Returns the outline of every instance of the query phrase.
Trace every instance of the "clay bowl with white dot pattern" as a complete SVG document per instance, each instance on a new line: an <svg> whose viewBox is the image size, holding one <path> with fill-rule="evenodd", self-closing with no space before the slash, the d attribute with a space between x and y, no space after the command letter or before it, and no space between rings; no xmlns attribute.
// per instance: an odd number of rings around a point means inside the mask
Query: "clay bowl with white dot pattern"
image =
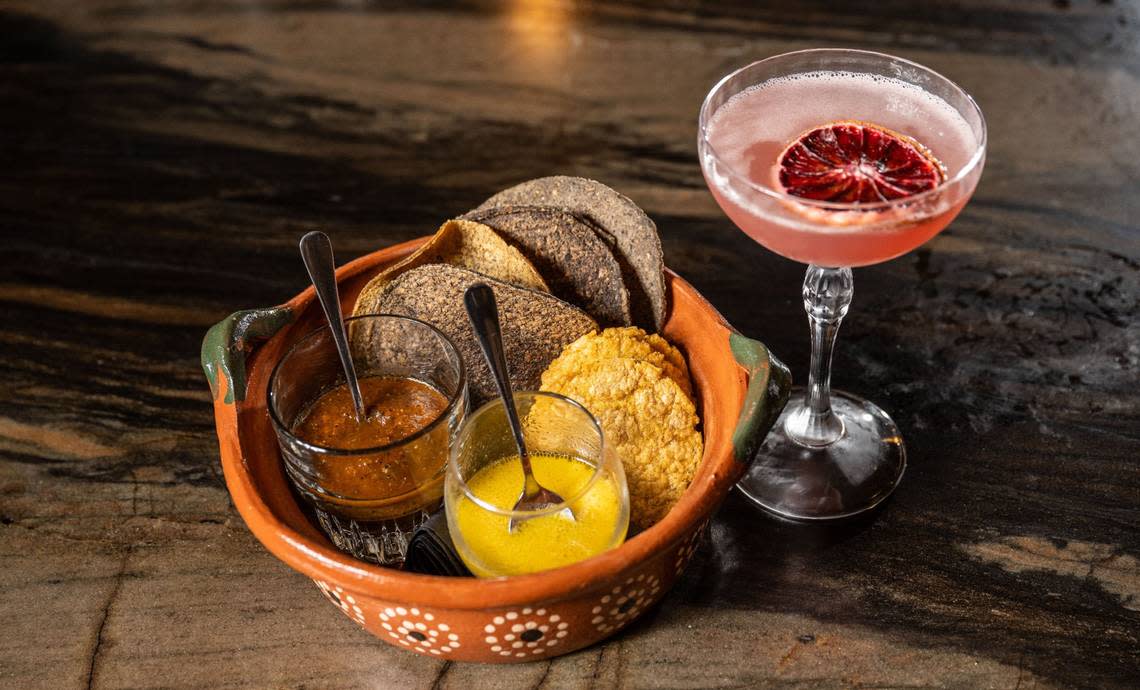
<svg viewBox="0 0 1140 690"><path fill-rule="evenodd" d="M671 312L662 333L687 355L695 385L704 436L704 456L692 484L675 507L660 522L610 551L571 566L530 575L495 579L453 578L413 574L363 563L337 550L303 511L288 484L267 410L267 383L273 367L296 340L324 323L312 287L277 307L237 312L210 329L203 343L202 362L211 386L224 475L235 506L253 533L277 558L310 579L347 617L384 642L430 657L503 664L547 658L583 648L620 631L665 595L689 561L712 514L745 470L752 451L762 441L788 397L789 372L762 344L736 333L696 290L673 272L666 272ZM369 254L337 270L342 305L352 305L361 288L376 272L415 251L424 238Z"/></svg>

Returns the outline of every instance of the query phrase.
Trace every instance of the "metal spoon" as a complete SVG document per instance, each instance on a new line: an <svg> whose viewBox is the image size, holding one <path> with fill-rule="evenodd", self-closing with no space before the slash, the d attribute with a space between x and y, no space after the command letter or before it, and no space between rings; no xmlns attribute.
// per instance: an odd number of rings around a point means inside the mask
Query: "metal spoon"
<svg viewBox="0 0 1140 690"><path fill-rule="evenodd" d="M480 283L472 286L466 290L464 300L467 313L482 351L492 372L507 415L508 422L514 438L524 473L524 487L520 496L513 508L514 511L538 511L550 506L564 503L564 499L558 494L542 486L535 478L513 398L503 344L497 306L493 291L489 286ZM527 517L513 517L509 523L509 530L513 532ZM568 507L561 512L570 519L574 519L573 512Z"/></svg>
<svg viewBox="0 0 1140 690"><path fill-rule="evenodd" d="M346 377L346 382L352 398L357 422L362 424L366 417L364 404L353 362L341 313L340 303L335 276L335 266L331 242L327 235L319 231L312 231L302 237L299 244L300 252L331 330L336 348Z"/></svg>

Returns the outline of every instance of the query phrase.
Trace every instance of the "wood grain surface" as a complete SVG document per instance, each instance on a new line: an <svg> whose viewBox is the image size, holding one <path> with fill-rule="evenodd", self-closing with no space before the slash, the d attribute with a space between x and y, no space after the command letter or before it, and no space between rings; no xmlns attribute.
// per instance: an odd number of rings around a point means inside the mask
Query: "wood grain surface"
<svg viewBox="0 0 1140 690"><path fill-rule="evenodd" d="M834 3L800 0L762 5L640 1L572 5L534 0L498 4L290 0L234 2L13 1L0 4L0 362L6 394L0 404L0 686L7 688L514 687L1037 688L1140 687L1140 326L1140 5L1117 1ZM730 498L681 584L636 627L600 646L545 663L506 667L455 665L408 654L375 641L326 603L311 582L274 559L247 532L222 485L207 387L196 357L205 328L234 310L280 303L307 283L295 242L308 229L329 231L342 261L424 233L514 181L559 172L603 179L641 204L661 227L667 263L697 286L743 333L763 339L803 379L809 348L799 294L803 268L765 251L731 226L706 191L695 156L695 121L701 99L722 73L761 56L817 45L878 48L927 64L956 80L979 100L990 126L989 163L975 198L949 230L912 255L856 272L856 297L836 353L835 385L878 401L901 424L912 458L895 498L867 521L819 530L783 525Z"/></svg>

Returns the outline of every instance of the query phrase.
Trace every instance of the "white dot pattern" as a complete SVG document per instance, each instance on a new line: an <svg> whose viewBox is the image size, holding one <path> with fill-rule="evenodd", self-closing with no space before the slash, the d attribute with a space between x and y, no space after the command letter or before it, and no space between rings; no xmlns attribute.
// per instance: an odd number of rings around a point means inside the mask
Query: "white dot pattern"
<svg viewBox="0 0 1140 690"><path fill-rule="evenodd" d="M330 602L334 604L359 625L364 626L365 622L363 610L352 595L346 594L342 588L338 586L333 586L319 580L314 580L314 582Z"/></svg>
<svg viewBox="0 0 1140 690"><path fill-rule="evenodd" d="M461 646L460 636L451 631L448 624L436 621L436 617L432 613L424 612L417 608L389 607L382 610L379 614L381 626L396 643L419 653L440 656L448 654Z"/></svg>
<svg viewBox="0 0 1140 690"><path fill-rule="evenodd" d="M505 611L483 626L483 642L491 652L500 656L520 659L545 654L564 642L570 631L570 624L546 608L524 607L519 609ZM461 637L446 623L438 622L435 615L415 607L385 607L378 615L380 628L395 643L424 655L444 656L462 647ZM599 632L607 634L623 627L633 620L658 598L662 590L659 576L644 573L628 578L599 597L591 608L589 622ZM345 592L344 588L314 579L315 584L328 599L359 625L365 626L365 610L355 596ZM706 523L688 538L677 554L675 567L678 575L698 546Z"/></svg>
<svg viewBox="0 0 1140 690"><path fill-rule="evenodd" d="M518 610L510 610L492 618L490 623L484 626L483 631L487 634L484 640L489 646L490 651L504 657L522 658L544 654L552 648L560 644L568 634L569 625L559 614L551 613L545 608L524 607Z"/></svg>
<svg viewBox="0 0 1140 690"><path fill-rule="evenodd" d="M674 565L675 575L679 576L691 558L698 548L701 540L707 529L709 522L705 521L691 534L677 553Z"/></svg>
<svg viewBox="0 0 1140 690"><path fill-rule="evenodd" d="M658 598L662 590L660 580L656 575L642 573L636 576L630 576L623 583L600 598L598 604L591 609L593 616L590 621L600 633L607 634L624 626L633 620Z"/></svg>

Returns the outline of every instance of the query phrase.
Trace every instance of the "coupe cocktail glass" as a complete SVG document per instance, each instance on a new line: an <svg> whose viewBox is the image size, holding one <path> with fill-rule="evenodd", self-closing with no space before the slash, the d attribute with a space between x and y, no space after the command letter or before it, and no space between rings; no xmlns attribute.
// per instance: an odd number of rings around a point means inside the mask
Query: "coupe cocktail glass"
<svg viewBox="0 0 1140 690"><path fill-rule="evenodd" d="M707 95L700 112L698 144L700 161L709 189L729 218L757 242L782 256L808 264L802 293L811 331L812 352L808 385L790 402L738 487L756 504L783 517L802 520L824 520L853 516L875 507L894 490L905 470L906 450L897 426L880 407L851 394L830 390L830 369L835 336L853 298L852 268L883 262L913 250L945 228L967 203L979 180L985 161L986 127L982 113L971 97L951 81L922 65L884 54L858 50L820 49L787 53L756 62L725 76ZM871 202L836 202L791 195L780 182L778 162L786 148L809 130L840 121L871 124L921 143L944 167L944 179L936 187L907 196Z"/></svg>

